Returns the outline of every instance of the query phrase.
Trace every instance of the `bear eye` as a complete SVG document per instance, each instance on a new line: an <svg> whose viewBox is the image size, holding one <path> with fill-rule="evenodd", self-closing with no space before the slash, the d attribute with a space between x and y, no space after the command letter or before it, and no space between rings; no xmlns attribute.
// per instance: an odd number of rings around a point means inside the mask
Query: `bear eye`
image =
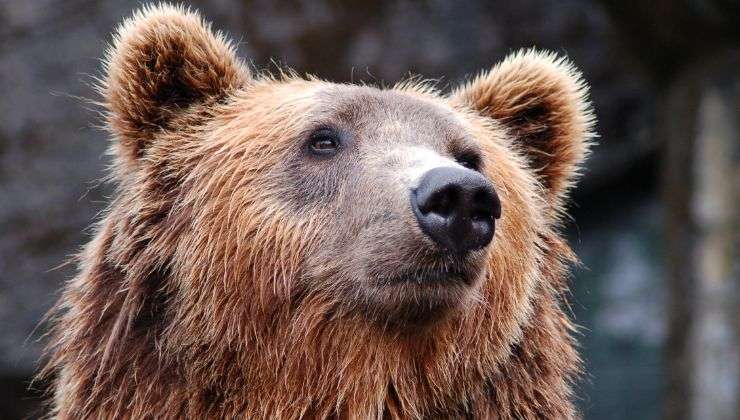
<svg viewBox="0 0 740 420"><path fill-rule="evenodd" d="M339 134L334 130L330 128L320 128L312 133L309 138L308 144L308 148L311 153L322 156L332 156L337 153L340 147L340 141Z"/></svg>
<svg viewBox="0 0 740 420"><path fill-rule="evenodd" d="M466 153L460 155L456 157L456 161L461 165L469 169L476 171L480 171L481 162L481 158L479 154L473 153Z"/></svg>

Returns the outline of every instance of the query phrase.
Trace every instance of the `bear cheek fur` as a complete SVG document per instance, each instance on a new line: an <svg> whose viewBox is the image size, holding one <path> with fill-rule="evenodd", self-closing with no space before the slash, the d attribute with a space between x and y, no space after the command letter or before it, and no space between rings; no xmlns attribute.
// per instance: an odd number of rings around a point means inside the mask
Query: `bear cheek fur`
<svg viewBox="0 0 740 420"><path fill-rule="evenodd" d="M225 346L242 346L257 334L253 328L270 329L264 318L280 315L274 313L288 310L294 285L291 281L300 276L305 249L313 245L316 227L322 224L321 220L303 217L285 205L280 198L284 193L279 178L272 172L277 162L289 159L296 149L295 140L310 118L312 84L297 81L290 84L274 82L255 83L237 94L202 131L200 141L189 153L198 158L182 187L183 191L177 205L187 219L181 222L189 226L178 238L172 265L172 278L177 279L177 300L173 302L176 312L173 322L184 335L174 340L175 346L194 345L199 341ZM202 331L203 336L190 336L186 331Z"/></svg>

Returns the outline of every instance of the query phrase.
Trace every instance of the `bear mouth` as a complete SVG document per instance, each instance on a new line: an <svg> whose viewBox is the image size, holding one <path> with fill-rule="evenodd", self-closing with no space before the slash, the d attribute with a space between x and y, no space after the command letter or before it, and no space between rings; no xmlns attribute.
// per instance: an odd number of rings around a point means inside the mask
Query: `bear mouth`
<svg viewBox="0 0 740 420"><path fill-rule="evenodd" d="M455 313L466 310L464 303L468 300L477 283L481 273L473 267L462 265L432 265L424 267L405 268L390 275L369 277L372 281L365 297L361 302L360 309L369 319L379 322L383 329L395 329L418 332L445 319Z"/></svg>
<svg viewBox="0 0 740 420"><path fill-rule="evenodd" d="M431 286L440 287L471 283L470 276L467 272L460 267L422 267L409 270L405 270L391 276L376 277L377 283L382 286L402 286L413 285L421 287L429 287Z"/></svg>

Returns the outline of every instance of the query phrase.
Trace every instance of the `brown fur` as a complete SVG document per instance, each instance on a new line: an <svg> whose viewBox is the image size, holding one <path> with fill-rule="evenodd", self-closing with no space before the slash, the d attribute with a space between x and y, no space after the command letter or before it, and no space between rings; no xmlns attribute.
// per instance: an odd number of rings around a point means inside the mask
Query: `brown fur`
<svg viewBox="0 0 740 420"><path fill-rule="evenodd" d="M196 13L166 5L145 8L120 27L108 56L102 88L112 134L117 194L79 260L79 274L66 286L56 312L49 361L44 372L53 382L52 415L65 419L88 418L574 418L571 384L580 367L572 336L573 325L561 307L566 289L567 264L575 259L557 230L563 203L588 145L592 124L582 80L568 63L534 51L517 54L447 97L424 85L406 83L389 90L337 85L313 79L253 77L223 38L212 34ZM465 134L484 155L483 173L495 184L504 209L492 245L471 258L481 262L481 275L465 291L399 289L389 296L380 288L359 287L358 261L375 258L380 268L422 257L418 230L402 210L377 233L371 212L397 206L393 201L344 206L357 188L376 197L386 170L365 174L349 186L317 166L291 166L295 141L317 119L352 120L372 155L388 138L412 144L423 138ZM395 325L379 315L409 306L397 296L451 303L449 313L429 325ZM308 173L322 188L293 181ZM332 225L338 214L348 214L345 225ZM300 201L312 190L318 203ZM338 257L334 243L351 250Z"/></svg>

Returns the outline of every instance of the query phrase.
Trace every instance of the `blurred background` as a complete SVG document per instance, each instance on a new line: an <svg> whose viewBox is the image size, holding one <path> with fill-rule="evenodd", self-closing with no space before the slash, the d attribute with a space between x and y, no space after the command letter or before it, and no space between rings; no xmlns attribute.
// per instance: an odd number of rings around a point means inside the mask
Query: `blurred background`
<svg viewBox="0 0 740 420"><path fill-rule="evenodd" d="M566 231L584 266L575 268L571 306L578 323L587 376L578 385L579 403L586 419L738 419L740 390L740 4L737 0L561 1L335 1L204 0L191 3L239 42L239 51L258 68L276 68L272 61L332 80L391 84L412 72L437 79L444 89L493 64L515 49L534 46L568 55L583 71L592 91L601 137L575 195ZM101 183L106 165L106 134L92 127L101 120L81 98L95 98L89 82L100 71L100 58L116 24L142 4L138 1L57 0L0 0L0 419L38 417L39 389L28 389L41 353L43 326L33 331L75 269L61 264L90 238L89 226L107 202L111 186Z"/></svg>

